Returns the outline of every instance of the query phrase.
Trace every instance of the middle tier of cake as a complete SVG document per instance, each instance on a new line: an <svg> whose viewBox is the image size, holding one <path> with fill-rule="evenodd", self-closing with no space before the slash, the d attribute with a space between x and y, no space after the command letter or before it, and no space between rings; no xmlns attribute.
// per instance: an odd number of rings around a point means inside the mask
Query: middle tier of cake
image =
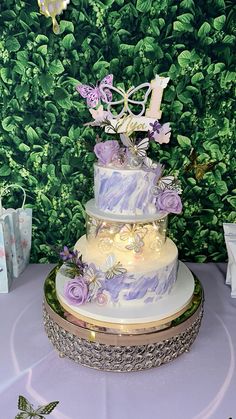
<svg viewBox="0 0 236 419"><path fill-rule="evenodd" d="M147 249L141 254L133 252L125 251L116 247L109 251L105 251L98 246L98 242L95 240L88 241L84 235L78 241L75 247L82 255L83 260L88 266L88 275L90 275L91 285L94 280L93 290L95 298L91 298L91 301L95 301L101 305L109 305L113 306L122 305L126 305L130 306L151 303L155 302L160 299L169 294L176 280L178 263L178 250L174 243L168 238L160 251L156 252Z"/></svg>
<svg viewBox="0 0 236 419"><path fill-rule="evenodd" d="M158 211L155 204L156 198L154 191L158 180L158 175L154 170L150 170L139 167L137 168L128 168L106 167L95 164L94 167L94 180L95 202L98 209L107 213L108 214L132 216L143 215L157 215Z"/></svg>

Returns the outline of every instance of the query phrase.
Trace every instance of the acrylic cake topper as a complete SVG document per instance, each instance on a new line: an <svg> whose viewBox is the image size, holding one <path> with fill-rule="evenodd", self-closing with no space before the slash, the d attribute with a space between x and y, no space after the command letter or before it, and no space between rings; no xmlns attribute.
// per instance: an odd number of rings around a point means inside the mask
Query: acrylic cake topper
<svg viewBox="0 0 236 419"><path fill-rule="evenodd" d="M110 90L116 92L121 98L120 100L114 101L107 96L104 89L104 85L101 86L101 91L104 97L104 101L107 105L107 110L111 118L119 119L123 117L127 113L132 116L139 117L143 115L145 111L145 105L147 101L149 95L152 89L150 83L143 83L136 87L131 87L127 92L120 88L117 88L113 86L110 86ZM132 100L132 96L136 93L140 91L146 88L148 90L144 93L144 97L142 101ZM130 104L141 106L141 111L137 114L133 113L129 105ZM122 110L118 113L116 113L115 108L118 105L123 105Z"/></svg>
<svg viewBox="0 0 236 419"><path fill-rule="evenodd" d="M169 78L161 77L157 75L150 83L143 83L136 87L132 87L125 91L124 89L113 86L113 75L108 75L101 81L99 85L93 86L85 85L81 84L76 87L77 90L83 98L86 98L90 112L95 120L87 125L100 126L104 126L107 133L125 133L129 134L136 131L149 131L151 126L155 124L162 114L160 108L164 89L169 82ZM149 107L146 109L145 105L150 97ZM137 100L135 96L140 94L143 98ZM133 112L133 107L138 107L138 112ZM114 94L118 97L117 101L113 99ZM164 137L162 142L167 143L166 138L168 137ZM166 130L162 130L162 134L166 135ZM106 109L103 108L102 102L106 105ZM118 106L121 106L121 110L117 111ZM165 129L170 127L165 126Z"/></svg>
<svg viewBox="0 0 236 419"><path fill-rule="evenodd" d="M60 28L58 23L56 19L56 16L62 13L67 7L67 6L70 2L70 0L38 0L38 4L40 9L41 14L42 14L47 17L51 17L52 19L53 27L53 31L56 35L60 33Z"/></svg>

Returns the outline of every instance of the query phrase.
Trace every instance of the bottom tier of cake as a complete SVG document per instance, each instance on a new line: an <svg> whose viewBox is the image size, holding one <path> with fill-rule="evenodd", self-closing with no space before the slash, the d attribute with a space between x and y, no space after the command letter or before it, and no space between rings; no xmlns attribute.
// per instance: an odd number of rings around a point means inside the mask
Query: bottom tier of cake
<svg viewBox="0 0 236 419"><path fill-rule="evenodd" d="M89 296L87 305L95 302L97 305L114 307L119 306L136 306L151 304L163 298L170 293L173 286L176 280L178 264L178 250L174 243L169 239L167 239L160 252L144 252L144 254L128 253L118 249L113 249L108 252L102 251L99 248L95 240L91 242L87 241L85 236L82 236L76 244L75 249L82 254L83 261L89 266L85 271L85 276L89 286ZM58 284L63 283L63 285L70 280L67 274L66 266L63 266L58 274Z"/></svg>
<svg viewBox="0 0 236 419"><path fill-rule="evenodd" d="M133 325L129 323L125 325L117 323L111 326L108 322L101 322L99 327L91 317L87 323L83 318L76 317L67 312L57 299L56 290L56 274L59 268L55 268L46 278L44 290L45 295L44 304L44 327L49 339L61 357L67 357L82 365L101 370L121 372L138 371L156 367L175 359L184 352L188 352L198 333L203 313L203 291L200 283L195 277L195 287L190 301L186 301L184 307L170 317L159 319L155 328L152 322L143 323ZM168 304L169 296L165 299ZM179 277L181 282L180 272Z"/></svg>
<svg viewBox="0 0 236 419"><path fill-rule="evenodd" d="M64 296L64 290L66 282L70 280L70 279L61 273L61 268L56 275L56 289L57 297L61 305L65 310L79 319L88 322L99 325L104 322L108 323L114 328L116 324L127 325L133 324L137 330L138 325L145 323L151 323L156 325L163 323L164 318L165 323L181 312L186 309L192 298L194 290L194 279L192 274L186 266L186 265L179 261L179 265L177 279L170 293L157 301L147 305L140 304L135 305L120 305L112 306L110 305L102 306L94 302L83 304L78 306L70 304Z"/></svg>

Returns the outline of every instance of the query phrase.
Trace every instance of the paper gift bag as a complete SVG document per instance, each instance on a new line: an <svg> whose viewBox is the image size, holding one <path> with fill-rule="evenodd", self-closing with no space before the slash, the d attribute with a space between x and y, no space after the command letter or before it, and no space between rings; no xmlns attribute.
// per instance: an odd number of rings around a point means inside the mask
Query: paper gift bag
<svg viewBox="0 0 236 419"><path fill-rule="evenodd" d="M32 238L32 209L30 208L22 208L17 210L18 217L19 221L19 227L20 241L23 254L23 266L21 272L25 269L26 265L29 263L31 246Z"/></svg>
<svg viewBox="0 0 236 419"><path fill-rule="evenodd" d="M227 270L226 283L231 285L231 296L236 298L236 223L224 223L223 225L225 237L225 241L228 254L228 265Z"/></svg>
<svg viewBox="0 0 236 419"><path fill-rule="evenodd" d="M4 220L0 220L0 293L5 293L9 292L12 283L13 277L13 268L11 248L10 237L10 221L9 216L5 216Z"/></svg>
<svg viewBox="0 0 236 419"><path fill-rule="evenodd" d="M31 245L32 227L32 209L27 208L23 207L25 206L26 195L24 190L21 186L17 185L10 185L1 191L0 200L0 220L4 220L6 217L9 219L10 233L10 241L12 260L12 264L13 274L16 279L21 273L22 273L29 261ZM20 188L23 193L23 203L21 208L15 209L10 208L5 210L2 206L1 197L3 197L9 190L14 188Z"/></svg>

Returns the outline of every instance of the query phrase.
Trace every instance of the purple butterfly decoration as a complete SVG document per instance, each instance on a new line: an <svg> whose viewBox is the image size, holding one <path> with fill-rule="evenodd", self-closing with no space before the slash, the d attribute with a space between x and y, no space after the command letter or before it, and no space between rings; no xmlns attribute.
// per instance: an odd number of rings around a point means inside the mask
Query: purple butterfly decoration
<svg viewBox="0 0 236 419"><path fill-rule="evenodd" d="M77 85L76 89L82 97L86 99L87 103L88 108L95 108L101 100L110 102L112 99L112 94L109 88L104 89L104 86L112 86L113 84L113 75L111 74L109 75L108 75L101 81L99 85L97 83L96 87L87 85ZM103 87L103 92L101 91L101 87Z"/></svg>

